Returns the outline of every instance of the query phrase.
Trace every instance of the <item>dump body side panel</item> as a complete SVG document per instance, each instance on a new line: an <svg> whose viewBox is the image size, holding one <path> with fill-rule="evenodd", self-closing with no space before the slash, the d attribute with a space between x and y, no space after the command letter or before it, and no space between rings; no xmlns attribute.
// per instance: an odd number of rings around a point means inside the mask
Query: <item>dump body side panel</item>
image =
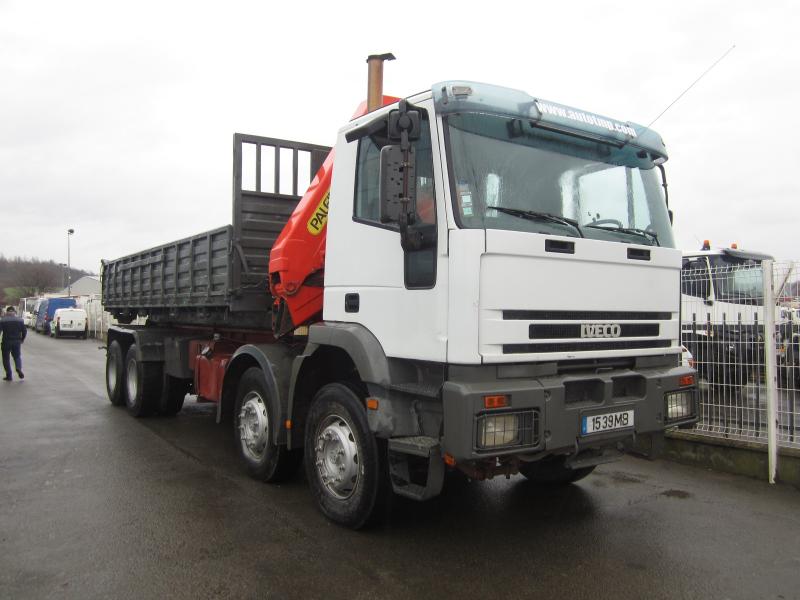
<svg viewBox="0 0 800 600"><path fill-rule="evenodd" d="M234 175L232 224L110 261L103 261L102 272L103 306L122 322L128 322L138 315L147 315L150 322L168 324L198 324L213 326L271 329L271 299L268 287L267 261L271 248L300 199L298 191L303 191L330 148L305 143L240 134L234 134Z"/></svg>

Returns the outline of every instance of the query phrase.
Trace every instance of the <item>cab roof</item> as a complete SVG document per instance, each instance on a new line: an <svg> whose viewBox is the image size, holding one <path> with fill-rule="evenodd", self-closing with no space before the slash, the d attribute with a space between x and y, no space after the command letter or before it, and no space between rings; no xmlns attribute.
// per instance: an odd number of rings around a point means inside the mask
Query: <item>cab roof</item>
<svg viewBox="0 0 800 600"><path fill-rule="evenodd" d="M774 260L773 256L766 254L757 252L728 248L715 248L717 249L689 251L683 251L683 258L689 258L707 256L728 256L742 260Z"/></svg>

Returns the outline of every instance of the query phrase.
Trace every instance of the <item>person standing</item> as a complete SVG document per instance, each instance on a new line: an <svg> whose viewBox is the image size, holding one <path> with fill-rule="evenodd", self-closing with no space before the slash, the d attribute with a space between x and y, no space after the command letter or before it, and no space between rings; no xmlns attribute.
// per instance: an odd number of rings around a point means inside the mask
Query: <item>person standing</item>
<svg viewBox="0 0 800 600"><path fill-rule="evenodd" d="M22 370L21 349L21 345L27 335L27 330L22 319L16 315L16 311L13 306L9 306L6 310L5 314L0 320L0 331L2 335L0 342L0 350L2 354L2 361L6 376L3 381L12 381L11 363L10 358L13 357L17 374L20 379L24 379L24 374Z"/></svg>

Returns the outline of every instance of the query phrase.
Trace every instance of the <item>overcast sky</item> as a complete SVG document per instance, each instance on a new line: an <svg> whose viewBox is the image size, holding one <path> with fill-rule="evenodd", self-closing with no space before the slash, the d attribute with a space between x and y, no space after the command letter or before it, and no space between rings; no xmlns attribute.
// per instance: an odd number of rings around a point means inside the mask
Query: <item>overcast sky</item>
<svg viewBox="0 0 800 600"><path fill-rule="evenodd" d="M707 237L716 245L738 244L785 258L800 258L797 115L800 104L800 9L793 2L484 2L361 3L349 2L84 2L0 0L0 254L66 261L66 229L73 227L72 265L99 272L99 261L230 223L232 133L243 132L330 145L366 92L366 55L391 51L398 59L386 66L385 91L405 96L447 79L482 81L522 89L533 95L623 120L647 124L734 43L737 47L653 126L663 136L670 155L667 170L678 245L693 250Z"/></svg>

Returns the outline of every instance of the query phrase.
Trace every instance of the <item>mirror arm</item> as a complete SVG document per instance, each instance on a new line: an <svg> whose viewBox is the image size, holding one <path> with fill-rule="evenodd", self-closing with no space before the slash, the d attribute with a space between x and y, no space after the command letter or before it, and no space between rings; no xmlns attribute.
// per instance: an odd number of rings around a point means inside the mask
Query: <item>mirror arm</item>
<svg viewBox="0 0 800 600"><path fill-rule="evenodd" d="M664 165L659 163L658 167L661 173L662 177L662 186L664 190L666 206L669 207L668 186L667 182Z"/></svg>

